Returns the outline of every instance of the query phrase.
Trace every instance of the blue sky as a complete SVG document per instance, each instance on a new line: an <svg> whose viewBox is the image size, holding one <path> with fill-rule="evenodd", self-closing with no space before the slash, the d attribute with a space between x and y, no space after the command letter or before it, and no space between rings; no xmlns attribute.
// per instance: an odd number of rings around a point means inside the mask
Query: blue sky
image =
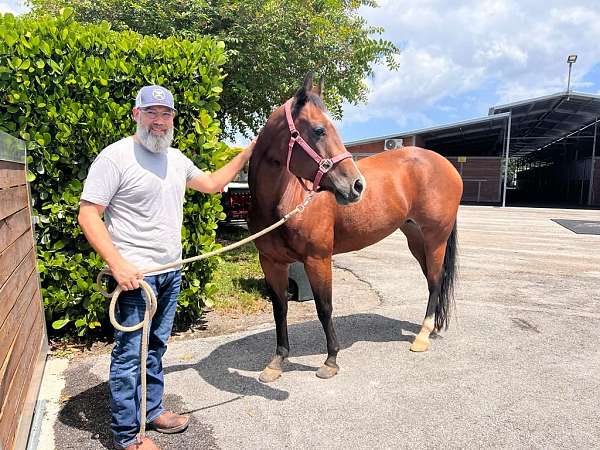
<svg viewBox="0 0 600 450"><path fill-rule="evenodd" d="M403 49L398 59L400 69L394 73L383 67L376 67L374 78L366 80L371 88L367 105L345 105L343 119L338 125L345 141L349 141L454 122L487 115L490 106L558 92L566 90L568 69L567 56L574 53L579 56L572 69L571 90L600 95L600 5L599 1L573 0L569 1L545 0L475 0L449 1L443 0L379 0L379 8L364 8L360 13L373 25L384 26L385 36Z"/></svg>
<svg viewBox="0 0 600 450"><path fill-rule="evenodd" d="M27 9L25 2L18 0L0 0L0 12L2 13L9 12L15 14L24 13Z"/></svg>
<svg viewBox="0 0 600 450"><path fill-rule="evenodd" d="M343 138L346 142L464 120L486 115L490 106L566 90L568 65L565 58L574 52L578 58L572 69L571 88L579 92L600 94L600 5L598 0L455 0L378 0L379 8L364 8L359 12L371 25L382 26L386 30L383 36L403 49L398 58L399 70L393 72L382 66L377 66L373 77L365 81L370 89L367 104L345 105L343 120L337 123ZM0 0L0 11L22 12L26 9L19 0Z"/></svg>

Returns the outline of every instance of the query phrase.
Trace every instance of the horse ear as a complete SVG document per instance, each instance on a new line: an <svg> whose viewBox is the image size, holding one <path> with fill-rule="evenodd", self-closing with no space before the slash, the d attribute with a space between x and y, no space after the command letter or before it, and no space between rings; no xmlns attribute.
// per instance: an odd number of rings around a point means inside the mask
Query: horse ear
<svg viewBox="0 0 600 450"><path fill-rule="evenodd" d="M296 99L296 104L300 106L306 102L308 95L313 89L313 73L309 71L306 75L304 79L303 84L296 92L294 96Z"/></svg>
<svg viewBox="0 0 600 450"><path fill-rule="evenodd" d="M313 72L308 72L305 76L303 83L303 89L304 89L306 93L311 92L313 88L313 84L314 74Z"/></svg>
<svg viewBox="0 0 600 450"><path fill-rule="evenodd" d="M322 75L319 80L319 82L318 86L313 89L313 92L321 98L323 98L324 86L324 76Z"/></svg>

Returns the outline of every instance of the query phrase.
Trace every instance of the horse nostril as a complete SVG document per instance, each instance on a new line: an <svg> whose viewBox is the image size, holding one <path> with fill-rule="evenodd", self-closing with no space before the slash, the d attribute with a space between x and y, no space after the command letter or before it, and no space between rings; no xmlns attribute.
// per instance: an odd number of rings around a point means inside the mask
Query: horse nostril
<svg viewBox="0 0 600 450"><path fill-rule="evenodd" d="M355 181L353 188L356 193L360 195L362 193L364 186L363 188L363 184L360 178Z"/></svg>
<svg viewBox="0 0 600 450"><path fill-rule="evenodd" d="M356 180L353 187L354 191L358 194L361 194L364 188L363 183L360 178Z"/></svg>

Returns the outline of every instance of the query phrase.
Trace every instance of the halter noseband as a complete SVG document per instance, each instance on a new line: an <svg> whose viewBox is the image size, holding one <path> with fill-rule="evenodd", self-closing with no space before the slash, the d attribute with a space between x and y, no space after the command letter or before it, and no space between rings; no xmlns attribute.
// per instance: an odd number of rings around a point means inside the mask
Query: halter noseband
<svg viewBox="0 0 600 450"><path fill-rule="evenodd" d="M323 175L333 168L336 163L348 158L352 158L352 156L347 150L331 158L323 158L316 152L309 145L300 135L294 124L291 112L292 98L286 102L284 107L287 121L291 136L288 147L287 164L288 171L290 171L289 167L293 148L297 142L302 148L318 165L318 169L314 177L312 191L317 191L318 188Z"/></svg>

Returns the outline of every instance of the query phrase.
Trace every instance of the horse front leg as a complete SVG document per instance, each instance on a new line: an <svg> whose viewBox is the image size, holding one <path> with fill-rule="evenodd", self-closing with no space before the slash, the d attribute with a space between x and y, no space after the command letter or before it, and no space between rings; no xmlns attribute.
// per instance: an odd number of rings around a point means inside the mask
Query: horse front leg
<svg viewBox="0 0 600 450"><path fill-rule="evenodd" d="M273 261L261 255L260 261L270 292L276 329L277 343L275 355L271 361L260 374L259 380L266 383L271 382L277 379L281 376L283 369L283 363L289 354L289 345L287 325L288 297L287 299L288 275L288 265Z"/></svg>
<svg viewBox="0 0 600 450"><path fill-rule="evenodd" d="M332 268L331 257L323 259L309 258L305 261L305 267L314 296L318 316L326 336L328 356L326 360L316 373L317 377L327 379L336 375L339 369L336 360L339 349L339 345L332 321Z"/></svg>

